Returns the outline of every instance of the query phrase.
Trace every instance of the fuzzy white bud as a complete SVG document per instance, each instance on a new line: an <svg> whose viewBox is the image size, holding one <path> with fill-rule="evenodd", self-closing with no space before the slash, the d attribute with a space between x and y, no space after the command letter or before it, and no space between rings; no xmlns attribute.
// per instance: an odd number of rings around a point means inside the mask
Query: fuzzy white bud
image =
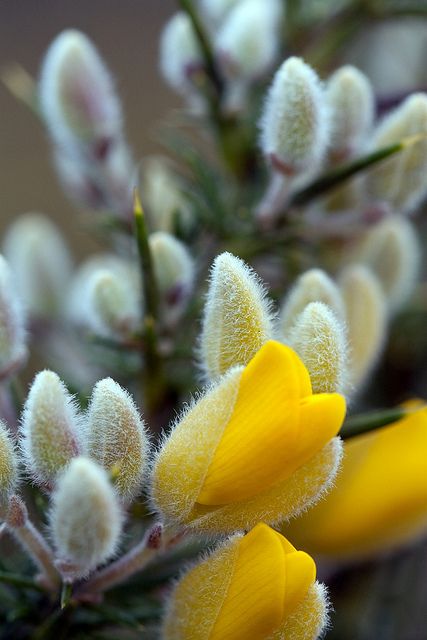
<svg viewBox="0 0 427 640"><path fill-rule="evenodd" d="M129 501L140 492L144 476L147 472L148 464L148 443L144 425L137 408L130 394L111 378L107 378L100 381L95 385L87 412L87 453L107 471L113 475L117 491L124 500Z"/></svg>
<svg viewBox="0 0 427 640"><path fill-rule="evenodd" d="M315 71L300 58L292 57L284 62L275 75L267 96L261 121L261 145L263 153L276 167L280 167L283 172L292 174L309 171L317 167L325 154L329 138L329 119L324 90Z"/></svg>
<svg viewBox="0 0 427 640"><path fill-rule="evenodd" d="M48 49L42 66L39 93L41 110L52 137L57 144L68 144L77 141L96 145L95 154L102 153L102 148L121 134L122 126L121 108L114 87L112 79L104 63L96 49L87 36L76 30L66 30L57 36Z"/></svg>
<svg viewBox="0 0 427 640"><path fill-rule="evenodd" d="M419 239L411 223L406 219L400 216L393 216L382 221L369 230L360 252L359 260L369 266L378 278L386 295L386 299L391 310L395 311L402 307L411 295L414 289L420 269L421 259L421 248Z"/></svg>
<svg viewBox="0 0 427 640"><path fill-rule="evenodd" d="M227 252L218 255L212 266L208 291L205 305L200 347L200 355L201 365L209 379L214 379L223 374L230 368L236 365L246 365L262 346L266 342L273 337L273 325L270 307L265 288L256 273L240 259Z"/></svg>
<svg viewBox="0 0 427 640"><path fill-rule="evenodd" d="M107 560L115 553L121 533L123 519L117 497L105 471L93 461L82 456L73 460L69 467L59 479L57 488L53 496L53 503L50 518L50 526L56 549L61 560L72 563L75 568L75 577L84 577L97 566Z"/></svg>
<svg viewBox="0 0 427 640"><path fill-rule="evenodd" d="M17 294L13 275L6 260L0 254L0 378L9 376L17 368L22 364L25 359L27 354L25 328L24 329L25 318L20 299Z"/></svg>
<svg viewBox="0 0 427 640"><path fill-rule="evenodd" d="M328 80L326 91L326 95L330 110L331 142L332 151L341 158L350 156L357 152L365 141L373 123L374 115L374 99L373 90L369 80L361 71L349 64L338 69Z"/></svg>
<svg viewBox="0 0 427 640"><path fill-rule="evenodd" d="M8 427L0 420L0 518L1 516L1 511L6 504L8 498L14 491L18 481L18 459L13 442Z"/></svg>
<svg viewBox="0 0 427 640"><path fill-rule="evenodd" d="M290 331L300 313L302 313L308 304L314 302L319 302L323 303L329 307L339 320L343 320L345 315L344 305L341 294L338 287L332 279L322 269L310 269L301 275L285 298L282 304L279 321L279 331L282 337L287 339Z"/></svg>
<svg viewBox="0 0 427 640"><path fill-rule="evenodd" d="M349 362L349 373L351 385L356 388L361 386L371 372L377 361L385 341L387 326L387 315L384 295L380 284L375 275L365 266L356 264L349 267L342 273L340 280L342 295L345 303L350 355Z"/></svg>
<svg viewBox="0 0 427 640"><path fill-rule="evenodd" d="M347 389L347 346L345 325L328 306L321 302L312 302L298 315L290 332L287 342L299 355L309 372L312 385L313 393L345 393Z"/></svg>
<svg viewBox="0 0 427 640"><path fill-rule="evenodd" d="M182 314L191 295L194 283L195 269L194 261L185 245L170 234L163 232L157 232L150 235L149 243L153 264L154 274L161 301L163 321L169 325L175 323Z"/></svg>
<svg viewBox="0 0 427 640"><path fill-rule="evenodd" d="M27 470L39 485L51 487L55 482L58 474L70 463L71 459L79 455L82 449L82 419L77 406L74 400L57 374L48 369L37 374L31 386L25 405L21 421L21 446Z"/></svg>
<svg viewBox="0 0 427 640"><path fill-rule="evenodd" d="M63 303L64 291L69 283L71 272L71 257L67 246L57 226L46 215L35 213L29 213L20 216L14 221L7 231L4 240L4 253L14 273L18 291L21 297L25 302L26 308L29 313L39 316L55 314L59 312Z"/></svg>

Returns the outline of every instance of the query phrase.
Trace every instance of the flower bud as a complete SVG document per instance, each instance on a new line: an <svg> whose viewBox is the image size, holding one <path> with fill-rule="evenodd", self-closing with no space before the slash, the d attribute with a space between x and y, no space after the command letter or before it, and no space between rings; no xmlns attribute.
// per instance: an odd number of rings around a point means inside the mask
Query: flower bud
<svg viewBox="0 0 427 640"><path fill-rule="evenodd" d="M245 536L234 536L186 573L176 585L170 599L163 624L163 640L203 640L207 638L215 640L250 638L254 640L266 640L271 639L316 640L327 622L327 605L323 586L316 582L316 568L313 559L302 551L298 551L280 534L261 522Z"/></svg>
<svg viewBox="0 0 427 640"><path fill-rule="evenodd" d="M347 351L346 332L344 324L326 304L319 302L313 302L308 304L302 313L297 317L288 337L288 343L296 352L306 367L310 376L313 393L330 393L334 392L345 393L347 384Z"/></svg>
<svg viewBox="0 0 427 640"><path fill-rule="evenodd" d="M384 119L375 132L373 143L374 149L380 148L399 142L405 138L420 134L426 136L415 143L408 144L404 150L385 160L369 171L368 176L368 191L371 196L390 203L396 211L403 213L412 211L418 206L426 194L427 190L425 176L427 171L427 95L423 93L416 93L411 95L395 110Z"/></svg>
<svg viewBox="0 0 427 640"><path fill-rule="evenodd" d="M347 268L343 273L340 281L342 294L345 304L350 354L349 363L349 375L351 384L355 387L359 387L370 373L375 364L382 349L385 340L387 327L387 316L384 296L380 284L374 274L367 268L361 265L354 265Z"/></svg>
<svg viewBox="0 0 427 640"><path fill-rule="evenodd" d="M8 264L4 258L0 255L0 378L9 376L12 372L22 364L25 359L27 354L25 330L24 325L25 319L20 300L16 293L16 289L12 274Z"/></svg>
<svg viewBox="0 0 427 640"><path fill-rule="evenodd" d="M239 4L242 0L199 0L200 10L208 27L215 28L219 26L222 21L227 15L232 8Z"/></svg>
<svg viewBox="0 0 427 640"><path fill-rule="evenodd" d="M110 558L116 551L122 528L122 514L114 490L109 481L106 472L94 462L84 457L80 457L73 460L68 468L59 479L57 488L53 496L53 503L50 518L50 526L54 542L61 561L70 562L75 566L75 578L84 577L93 569Z"/></svg>
<svg viewBox="0 0 427 640"><path fill-rule="evenodd" d="M306 307L310 302L321 302L327 305L335 314L338 319L343 319L345 314L343 301L339 289L332 279L322 270L317 269L311 269L300 275L293 287L287 295L282 305L279 322L279 328L281 335L287 338L298 316Z"/></svg>
<svg viewBox="0 0 427 640"><path fill-rule="evenodd" d="M111 378L105 378L95 385L87 412L87 453L107 471L114 475L114 481L116 490L125 501L129 501L141 491L142 483L147 470L148 462L148 444L144 424L130 394Z"/></svg>
<svg viewBox="0 0 427 640"><path fill-rule="evenodd" d="M385 551L413 542L427 534L427 484L424 480L427 451L427 409L424 407L386 427L346 440L343 466L337 483L325 500L285 528L286 535L291 535L302 545L311 552L337 558L348 559L359 557L377 556Z"/></svg>
<svg viewBox="0 0 427 640"><path fill-rule="evenodd" d="M279 47L279 32L281 16L281 4L276 0L242 0L230 10L216 35L214 45L216 54L225 77L232 81L241 80L251 81L261 76L269 70L278 55Z"/></svg>
<svg viewBox="0 0 427 640"><path fill-rule="evenodd" d="M326 95L330 110L331 144L333 153L342 159L352 155L358 151L365 140L372 126L374 117L374 99L372 87L367 77L355 67L347 65L338 69L329 79L327 84Z"/></svg>
<svg viewBox="0 0 427 640"><path fill-rule="evenodd" d="M76 323L84 326L99 336L119 339L136 332L140 326L142 309L140 277L133 265L115 256L106 254L94 257L85 262L77 272L72 283L71 292L69 299L69 314Z"/></svg>
<svg viewBox="0 0 427 640"><path fill-rule="evenodd" d="M264 287L256 273L240 259L227 252L216 257L211 270L210 281L205 305L200 348L201 364L209 379L213 379L221 375L234 365L246 365L261 347L274 334L270 307Z"/></svg>
<svg viewBox="0 0 427 640"><path fill-rule="evenodd" d="M315 502L332 481L337 471L341 453L340 439L334 437L339 431L345 415L345 399L337 394L312 394L309 376L303 364L290 348L270 340L259 351L246 367L234 367L189 408L177 423L159 451L153 468L152 499L167 522L178 523L206 532L231 532L250 528L262 519L271 524L288 518Z"/></svg>
<svg viewBox="0 0 427 640"><path fill-rule="evenodd" d="M166 162L160 158L154 157L146 160L143 165L142 184L143 199L150 223L150 227L157 231L173 232L177 223L186 228L191 225L192 214L190 207L183 194L183 188L178 178Z"/></svg>
<svg viewBox="0 0 427 640"><path fill-rule="evenodd" d="M28 213L17 218L7 230L4 241L4 253L14 273L18 290L21 297L25 302L27 310L32 314L39 316L51 315L57 313L62 307L64 291L68 286L71 273L71 259L69 250L58 228L48 217L37 213Z"/></svg>
<svg viewBox="0 0 427 640"><path fill-rule="evenodd" d="M245 536L235 535L187 572L176 585L171 595L163 625L163 639L168 640L202 640L207 637L211 640L249 638L253 640L283 639L302 640L315 640L327 622L327 607L323 587L316 582L316 567L311 557L302 551L297 551L286 538L261 522Z"/></svg>
<svg viewBox="0 0 427 640"><path fill-rule="evenodd" d="M1 516L1 510L7 503L8 498L14 491L18 481L18 458L7 426L0 420L0 518Z"/></svg>
<svg viewBox="0 0 427 640"><path fill-rule="evenodd" d="M324 91L314 70L299 58L291 57L284 62L275 75L267 97L261 121L261 145L264 155L272 161L273 165L280 168L282 172L292 174L309 171L317 167L324 156L329 139L329 122Z"/></svg>
<svg viewBox="0 0 427 640"><path fill-rule="evenodd" d="M421 263L421 249L418 237L411 223L406 219L400 216L393 216L382 221L368 231L366 239L360 251L359 260L371 268L378 278L385 293L387 302L391 310L395 311L403 306L414 290Z"/></svg>
<svg viewBox="0 0 427 640"><path fill-rule="evenodd" d="M75 402L56 373L46 370L37 374L31 386L25 405L22 417L21 432L22 436L21 445L25 461L28 471L39 485L46 485L50 487L55 483L58 473L69 464L72 459L80 454L82 445L81 438L82 420Z"/></svg>
<svg viewBox="0 0 427 640"><path fill-rule="evenodd" d="M96 49L87 36L76 30L65 30L57 36L48 49L42 66L39 91L41 110L53 140L60 145L66 145L78 142L87 143L91 145L96 156L104 154L112 141L121 136L122 124L121 109L111 77Z"/></svg>
<svg viewBox="0 0 427 640"><path fill-rule="evenodd" d="M190 20L186 13L180 11L173 15L164 28L160 39L160 70L167 83L176 91L185 97L194 94L197 84L197 75L203 68L203 59L197 39Z"/></svg>
<svg viewBox="0 0 427 640"><path fill-rule="evenodd" d="M165 325L173 325L183 313L193 290L195 270L194 262L186 246L170 234L163 232L155 232L149 236L149 243L153 264L154 274L160 296L162 317Z"/></svg>

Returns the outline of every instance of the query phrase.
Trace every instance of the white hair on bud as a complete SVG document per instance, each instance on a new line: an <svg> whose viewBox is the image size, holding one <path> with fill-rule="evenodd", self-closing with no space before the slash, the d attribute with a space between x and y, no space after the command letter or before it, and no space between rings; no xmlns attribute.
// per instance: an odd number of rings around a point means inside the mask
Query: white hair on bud
<svg viewBox="0 0 427 640"><path fill-rule="evenodd" d="M28 313L43 316L59 313L63 303L63 294L69 283L72 263L70 253L59 229L47 216L37 213L27 213L16 218L6 232L3 243L5 255L14 273L18 292L25 302Z"/></svg>
<svg viewBox="0 0 427 640"><path fill-rule="evenodd" d="M13 493L18 481L18 458L9 430L4 422L0 420L0 518L2 515L2 509L7 503L8 497Z"/></svg>
<svg viewBox="0 0 427 640"><path fill-rule="evenodd" d="M385 293L387 302L391 310L395 311L402 307L412 294L420 271L421 259L421 250L420 241L415 230L410 222L402 216L392 216L382 221L369 230L360 252L359 260L369 266L378 278Z"/></svg>
<svg viewBox="0 0 427 640"><path fill-rule="evenodd" d="M300 58L291 57L284 62L275 75L267 96L260 124L261 132L261 147L264 155L282 165L287 172L292 173L307 172L317 167L324 156L329 142L329 118L324 90L315 71Z"/></svg>
<svg viewBox="0 0 427 640"><path fill-rule="evenodd" d="M25 404L21 420L21 448L27 469L36 483L42 486L53 486L58 474L70 463L71 459L79 455L82 450L82 418L76 403L57 374L48 369L37 374L31 386Z"/></svg>
<svg viewBox="0 0 427 640"><path fill-rule="evenodd" d="M144 477L148 469L148 442L144 424L140 416L137 408L130 394L111 378L105 378L95 384L87 413L87 453L106 470L113 474L117 491L124 500L128 501L140 493Z"/></svg>
<svg viewBox="0 0 427 640"><path fill-rule="evenodd" d="M40 78L39 94L41 110L52 137L57 144L67 145L78 140L90 142L96 140L109 140L121 135L122 125L121 107L115 91L111 76L98 52L88 37L77 30L66 30L59 34L51 44L43 61Z"/></svg>
<svg viewBox="0 0 427 640"><path fill-rule="evenodd" d="M10 374L23 363L27 355L25 323L25 316L21 300L16 291L16 286L12 272L7 261L0 254L0 378Z"/></svg>
<svg viewBox="0 0 427 640"><path fill-rule="evenodd" d="M212 266L208 291L204 311L199 355L202 367L207 377L212 380L220 376L233 366L246 365L262 346L266 342L273 337L273 324L271 308L264 285L256 273L240 259L230 253L226 252L216 257Z"/></svg>
<svg viewBox="0 0 427 640"><path fill-rule="evenodd" d="M225 76L232 80L240 79L253 80L267 72L275 61L279 51L279 32L281 17L281 4L276 0L242 0L230 10L216 35L214 43L215 51L222 69Z"/></svg>
<svg viewBox="0 0 427 640"><path fill-rule="evenodd" d="M314 302L321 302L327 305L335 314L338 320L344 320L345 314L345 308L339 288L328 274L320 269L310 269L299 276L296 282L285 298L282 304L279 321L279 334L286 340L290 331L294 324L296 319L309 303Z"/></svg>
<svg viewBox="0 0 427 640"><path fill-rule="evenodd" d="M93 461L82 456L73 460L69 467L59 479L57 488L53 495L50 525L52 536L60 559L75 565L75 577L84 577L92 570L110 558L116 551L122 529L123 516L114 490L105 471Z"/></svg>
<svg viewBox="0 0 427 640"><path fill-rule="evenodd" d="M191 79L193 73L203 66L203 60L198 42L190 19L186 13L181 11L174 14L167 23L162 32L160 42L160 69L163 76L166 81L172 88L185 97L187 92L194 93L195 89Z"/></svg>
<svg viewBox="0 0 427 640"><path fill-rule="evenodd" d="M350 65L345 65L333 73L329 79L326 88L326 95L330 110L331 142L332 150L338 154L351 155L358 151L364 143L373 123L375 108L373 90L369 79L357 68Z"/></svg>
<svg viewBox="0 0 427 640"><path fill-rule="evenodd" d="M336 392L343 393L347 391L348 372L347 367L347 350L346 329L343 321L339 319L329 307L321 302L312 302L296 317L293 327L289 333L288 342L300 357L309 372L312 385L313 393L331 393Z"/></svg>

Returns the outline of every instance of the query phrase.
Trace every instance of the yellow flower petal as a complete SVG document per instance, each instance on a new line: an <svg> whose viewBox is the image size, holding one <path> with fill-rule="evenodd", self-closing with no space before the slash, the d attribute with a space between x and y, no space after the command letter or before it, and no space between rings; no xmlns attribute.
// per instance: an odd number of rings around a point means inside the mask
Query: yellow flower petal
<svg viewBox="0 0 427 640"><path fill-rule="evenodd" d="M281 536L264 524L259 524L239 542L239 551L233 575L226 597L211 634L208 640L240 640L245 637L254 640L266 640L283 621L285 588L285 555L283 546L280 540Z"/></svg>
<svg viewBox="0 0 427 640"><path fill-rule="evenodd" d="M314 583L316 575L316 567L312 558L307 554L301 551L296 551L286 555L286 584L284 608L284 619L292 613L305 596L310 586Z"/></svg>
<svg viewBox="0 0 427 640"><path fill-rule="evenodd" d="M288 477L308 460L339 431L345 413L345 400L337 394L319 396L319 400L315 401L313 396L300 400L310 391L308 374L300 360L290 348L272 341L262 348L245 369L242 375L235 407L210 465L197 502L203 505L221 505L239 501L249 498L275 483Z"/></svg>

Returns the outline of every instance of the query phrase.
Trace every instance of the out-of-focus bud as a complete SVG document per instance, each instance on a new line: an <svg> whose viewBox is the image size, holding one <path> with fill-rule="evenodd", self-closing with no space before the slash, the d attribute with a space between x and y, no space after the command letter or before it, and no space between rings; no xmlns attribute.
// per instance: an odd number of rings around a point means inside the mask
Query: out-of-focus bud
<svg viewBox="0 0 427 640"><path fill-rule="evenodd" d="M405 138L417 135L426 136L415 143L411 143L402 151L390 158L385 160L369 171L367 186L370 196L390 203L396 211L403 213L410 212L418 206L427 193L427 184L425 178L427 171L427 94L417 93L409 96L396 110L386 117L376 130L373 141L373 149L379 148L396 143Z"/></svg>
<svg viewBox="0 0 427 640"><path fill-rule="evenodd" d="M257 274L241 260L226 251L215 258L212 268L208 292L205 305L200 347L200 359L202 367L209 379L214 379L226 372L229 368L238 365L246 365L268 339L273 336L273 326L270 306L265 289Z"/></svg>
<svg viewBox="0 0 427 640"><path fill-rule="evenodd" d="M205 19L208 28L214 29L219 26L230 10L241 2L241 0L199 0L200 11Z"/></svg>
<svg viewBox="0 0 427 640"><path fill-rule="evenodd" d="M18 480L18 458L7 426L0 420L0 518L2 515L2 509L6 506L8 498L14 491Z"/></svg>
<svg viewBox="0 0 427 640"><path fill-rule="evenodd" d="M325 94L318 77L312 68L299 58L291 57L285 61L276 73L268 93L261 121L261 146L264 154L276 169L291 175L312 170L317 167L324 155L329 141L329 120Z"/></svg>
<svg viewBox="0 0 427 640"><path fill-rule="evenodd" d="M72 563L75 578L84 577L97 566L107 560L115 553L121 532L123 519L117 497L105 471L93 461L82 456L73 460L68 468L59 479L57 488L53 496L53 502L50 520L50 525L55 546L62 561Z"/></svg>
<svg viewBox="0 0 427 640"><path fill-rule="evenodd" d="M191 224L192 215L189 204L182 192L182 187L177 176L162 158L155 157L147 159L143 164L142 179L142 189L144 203L150 223L150 227L157 231L173 232L177 224L187 227Z"/></svg>
<svg viewBox="0 0 427 640"><path fill-rule="evenodd" d="M368 78L354 66L347 65L338 69L330 78L327 84L326 95L330 110L331 140L331 151L338 159L342 160L355 154L364 142L372 126L374 117L374 99L372 87Z"/></svg>
<svg viewBox="0 0 427 640"><path fill-rule="evenodd" d="M344 305L341 294L338 287L330 277L322 269L311 269L300 275L295 284L286 297L282 305L279 322L279 328L281 335L287 338L294 324L296 319L309 303L314 302L321 302L325 304L334 312L338 319L343 319L345 315Z"/></svg>
<svg viewBox="0 0 427 640"><path fill-rule="evenodd" d="M21 445L27 469L37 484L50 487L54 485L59 472L70 463L71 459L81 454L82 442L82 420L75 402L56 373L46 370L37 374L32 384L26 401L22 418L21 430L22 436Z"/></svg>
<svg viewBox="0 0 427 640"><path fill-rule="evenodd" d="M194 262L186 246L170 234L163 232L157 232L150 235L149 242L156 282L160 296L162 321L167 325L174 325L184 311L193 289L195 270Z"/></svg>
<svg viewBox="0 0 427 640"><path fill-rule="evenodd" d="M94 387L87 414L87 453L94 459L107 471L113 475L115 487L120 495L125 501L129 501L141 491L142 482L148 466L148 443L143 422L132 398L121 386L109 377L98 382Z"/></svg>
<svg viewBox="0 0 427 640"><path fill-rule="evenodd" d="M74 144L75 140L92 145L94 156L105 153L105 147L121 135L122 127L121 108L114 87L112 79L98 52L87 36L76 30L66 30L57 36L48 49L42 66L39 91L41 110L52 137L57 144L62 145Z"/></svg>
<svg viewBox="0 0 427 640"><path fill-rule="evenodd" d="M15 275L18 292L23 300L29 313L41 316L58 313L63 303L64 291L68 287L71 271L71 259L69 250L58 228L47 216L35 212L19 216L7 230L4 240L4 253Z"/></svg>
<svg viewBox="0 0 427 640"><path fill-rule="evenodd" d="M328 306L320 302L311 302L296 319L288 338L288 343L296 352L306 367L310 376L313 393L330 393L334 392L343 393L347 392L347 346L345 325Z"/></svg>
<svg viewBox="0 0 427 640"><path fill-rule="evenodd" d="M245 536L234 536L208 557L187 572L176 585L171 595L163 624L163 640L203 640L208 637L212 640L250 638L254 640L286 640L316 640L327 623L327 605L324 587L315 581L317 569L312 558L302 551L297 551L288 540L261 522Z"/></svg>
<svg viewBox="0 0 427 640"><path fill-rule="evenodd" d="M387 302L391 310L395 311L402 307L413 292L420 269L421 257L421 251L420 242L413 226L408 220L400 216L394 216L384 220L369 230L360 251L359 260L371 268L379 280L385 293Z"/></svg>
<svg viewBox="0 0 427 640"><path fill-rule="evenodd" d="M80 267L73 280L69 300L69 314L74 321L101 336L119 339L128 336L137 331L140 325L142 310L140 277L138 271L128 262L113 255L105 254L91 258Z"/></svg>
<svg viewBox="0 0 427 640"><path fill-rule="evenodd" d="M166 24L161 35L160 46L160 70L167 83L176 91L187 99L193 97L197 91L197 77L203 69L203 59L196 36L189 18L184 12L177 12Z"/></svg>
<svg viewBox="0 0 427 640"><path fill-rule="evenodd" d="M15 285L11 271L8 264L4 258L0 255L0 379L11 375L24 361L27 354L27 350L25 342L24 314L20 300L17 295Z"/></svg>
<svg viewBox="0 0 427 640"><path fill-rule="evenodd" d="M277 57L279 48L279 34L281 18L281 3L276 0L241 0L230 12L216 35L214 46L224 76L231 81L235 82L241 80L250 81L258 78L268 71Z"/></svg>
<svg viewBox="0 0 427 640"><path fill-rule="evenodd" d="M346 309L346 319L348 330L349 352L349 375L352 386L356 388L362 385L376 363L386 338L387 324L387 311L383 291L377 278L369 269L362 265L354 265L347 268L343 273L340 280L342 294Z"/></svg>
<svg viewBox="0 0 427 640"><path fill-rule="evenodd" d="M246 367L234 367L201 397L179 420L159 451L153 468L152 499L167 522L185 525L205 532L228 532L249 529L262 519L271 524L295 515L316 501L334 479L338 468L341 454L340 439L335 437L345 417L345 399L337 394L312 394L308 372L298 357L290 348L269 340Z"/></svg>
<svg viewBox="0 0 427 640"><path fill-rule="evenodd" d="M344 559L373 556L415 541L427 534L427 485L424 481L427 452L427 409L424 407L389 426L350 439L345 442L345 455L338 482L327 497L313 509L286 527L284 531L311 552Z"/></svg>

